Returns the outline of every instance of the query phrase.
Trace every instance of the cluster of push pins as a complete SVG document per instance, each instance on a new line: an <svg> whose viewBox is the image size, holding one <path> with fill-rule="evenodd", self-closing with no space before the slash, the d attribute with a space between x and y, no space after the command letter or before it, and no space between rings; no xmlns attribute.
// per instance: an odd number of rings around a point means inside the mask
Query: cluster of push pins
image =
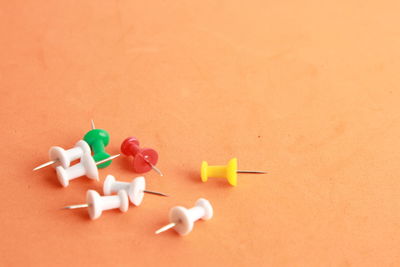
<svg viewBox="0 0 400 267"><path fill-rule="evenodd" d="M107 131L100 129L96 129L92 119L91 124L92 129L83 137L83 140L78 141L73 148L66 150L60 147L56 146L51 147L49 151L49 161L33 169L35 171L50 165L55 168L58 180L63 187L67 187L71 180L85 176L90 179L99 181L99 173L98 168L104 168L110 165L112 160L122 155L118 154L111 156L105 151L105 147L109 144L109 135ZM168 195L158 192L146 190L146 185L145 178L142 176L135 178L130 182L125 182L117 181L114 176L108 174L103 184L103 196L94 190L88 190L86 194L86 204L71 205L63 208L70 209L87 208L90 219L96 219L100 217L103 211L113 209L119 209L123 212L127 211L131 202L134 206L139 206L142 202L145 193L168 197ZM194 208L189 209L179 206L175 207L170 210L169 217L170 223L158 229L155 233L158 234L172 228L182 235L188 234L192 231L195 221L200 219L207 220L211 219L213 215L213 209L209 201L203 198L201 198L196 201ZM141 174L153 170L163 177L162 173L156 166L158 159L158 154L154 149L148 148L140 148L138 140L134 137L128 137L122 142L120 150L123 155L129 157L133 157L132 166L134 171ZM266 173L261 171L245 171L237 169L237 158L232 158L226 166L210 166L203 160L201 167L201 180L205 182L211 177L219 177L226 178L232 186L237 186L237 173ZM72 165L70 164L79 159L79 163Z"/></svg>

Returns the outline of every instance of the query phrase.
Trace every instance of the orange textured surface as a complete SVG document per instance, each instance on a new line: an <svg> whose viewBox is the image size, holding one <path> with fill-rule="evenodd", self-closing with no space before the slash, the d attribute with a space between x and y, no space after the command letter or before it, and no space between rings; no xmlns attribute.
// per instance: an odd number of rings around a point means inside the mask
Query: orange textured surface
<svg viewBox="0 0 400 267"><path fill-rule="evenodd" d="M342 266L398 266L400 251L399 153L400 119L399 106L400 32L399 1L332 1L328 3L315 0L297 1L112 1L4 1L0 2L0 73L2 141L0 179L1 206L0 211L0 265L83 266L105 265L126 266ZM160 154L159 167L166 175L160 178L154 171L146 175L149 189L172 194L168 199L147 195L140 207L131 207L127 213L107 210L99 220L90 221L85 210L60 210L64 205L82 203L88 189L101 190L102 184L83 178L71 182L68 188L61 188L51 167L34 173L32 168L46 161L49 147L55 145L69 148L89 130L91 117L95 120L96 126L110 131L111 141L107 149L110 154L118 153L120 144L126 136L137 136L144 146L155 148ZM198 222L190 235L181 238L172 230L157 236L153 232L168 221L168 210L175 205L192 206L198 197L208 198L215 208L215 217L209 222ZM270 171L267 175L239 175L237 188L233 188L221 179L211 179L203 185L200 180L200 162L205 159L211 164L226 164L231 157L238 157L239 168ZM125 158L120 158L100 172L102 182L108 173L126 181L135 177Z"/></svg>

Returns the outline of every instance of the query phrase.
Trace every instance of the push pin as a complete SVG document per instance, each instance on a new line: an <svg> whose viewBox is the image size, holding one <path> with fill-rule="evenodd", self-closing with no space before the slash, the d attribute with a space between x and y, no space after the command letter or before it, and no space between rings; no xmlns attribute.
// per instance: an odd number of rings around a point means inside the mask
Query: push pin
<svg viewBox="0 0 400 267"><path fill-rule="evenodd" d="M141 176L134 179L130 182L124 182L116 181L115 177L111 175L108 175L105 180L103 186L103 191L104 195L110 195L115 192L122 190L126 191L130 200L135 206L139 206L143 199L145 193L153 194L161 196L168 196L162 193L151 191L145 190L146 185L145 182L145 178Z"/></svg>
<svg viewBox="0 0 400 267"><path fill-rule="evenodd" d="M118 191L118 195L108 196L100 196L96 191L92 190L88 190L86 196L86 204L82 204L67 206L63 208L67 209L88 208L89 217L93 220L99 218L104 210L107 210L119 208L122 212L126 212L129 207L129 202L127 192L123 190Z"/></svg>
<svg viewBox="0 0 400 267"><path fill-rule="evenodd" d="M63 148L56 146L51 147L49 151L49 153L50 161L43 164L33 169L33 171L34 171L38 170L47 166L53 165L55 167L60 166L60 165L65 168L67 168L70 166L71 162L77 159L81 158L82 155L86 153L90 153L90 147L85 141L81 140L76 143L74 147L68 150L64 150Z"/></svg>
<svg viewBox="0 0 400 267"><path fill-rule="evenodd" d="M238 170L237 167L237 160L238 159L234 158L230 160L226 166L209 166L207 162L203 160L201 167L201 180L205 183L208 179L208 177L222 178L226 178L227 179L229 184L233 186L237 186L237 173L244 173L263 174L267 172L262 171L242 170Z"/></svg>
<svg viewBox="0 0 400 267"><path fill-rule="evenodd" d="M181 235L185 235L191 232L194 226L194 222L200 219L207 220L211 219L213 215L213 209L209 201L203 198L201 198L196 201L195 207L189 209L179 206L174 207L170 210L169 217L170 223L157 230L155 233L158 234L172 228L176 231Z"/></svg>
<svg viewBox="0 0 400 267"><path fill-rule="evenodd" d="M154 149L148 148L139 148L139 141L134 137L129 137L125 139L121 145L121 151L124 155L129 156L133 156L133 167L136 173L143 173L148 172L151 168L155 171L161 176L163 176L162 172L155 166L158 160L158 153Z"/></svg>
<svg viewBox="0 0 400 267"><path fill-rule="evenodd" d="M103 160L110 157L110 155L105 151L105 147L109 144L109 141L110 137L108 132L104 130L100 129L96 129L93 120L91 120L91 124L92 130L91 130L87 133L86 134L83 139L89 144L93 151L93 157L96 162ZM107 161L102 164L98 165L98 168L104 168L110 165L112 161L108 160L110 161Z"/></svg>
<svg viewBox="0 0 400 267"><path fill-rule="evenodd" d="M80 163L76 164L71 167L67 168L63 168L62 166L57 166L56 170L59 181L63 187L67 187L69 185L69 181L82 176L86 176L91 179L99 181L99 175L97 165L113 159L121 155L119 154L115 155L96 163L90 154L84 154L81 158Z"/></svg>

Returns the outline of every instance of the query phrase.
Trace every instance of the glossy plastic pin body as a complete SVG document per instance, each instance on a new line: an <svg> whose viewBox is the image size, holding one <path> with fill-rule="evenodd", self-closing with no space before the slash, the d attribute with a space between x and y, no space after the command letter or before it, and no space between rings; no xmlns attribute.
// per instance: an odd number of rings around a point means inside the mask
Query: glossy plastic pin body
<svg viewBox="0 0 400 267"><path fill-rule="evenodd" d="M173 229L181 235L186 235L192 231L194 226L195 222L200 219L205 220L210 220L213 216L213 209L209 201L203 198L201 198L196 201L195 207L189 209L179 206L174 207L170 210L169 217L170 223L162 227L155 232L157 234L161 233L169 229Z"/></svg>
<svg viewBox="0 0 400 267"><path fill-rule="evenodd" d="M91 148L93 152L93 157L96 162L109 158L111 156L105 151L105 147L109 144L110 137L108 132L104 130L100 129L96 129L93 121L92 119L91 124L92 130L86 133L83 139L88 143ZM112 163L112 161L108 161L101 164L97 167L100 168L104 168L108 166Z"/></svg>
<svg viewBox="0 0 400 267"><path fill-rule="evenodd" d="M88 208L88 212L89 216L92 220L99 218L104 210L118 209L122 212L126 212L128 210L129 206L128 193L124 190L120 190L117 195L109 196L100 196L96 191L92 190L88 190L86 196L86 204L81 204L64 207L66 209Z"/></svg>
<svg viewBox="0 0 400 267"><path fill-rule="evenodd" d="M134 137L127 137L121 145L121 151L124 155L133 157L133 161L132 163L134 171L138 173L146 173L152 169L157 172L160 176L164 176L163 175L160 170L155 166L158 161L158 153L154 149L148 148L139 148L139 141Z"/></svg>
<svg viewBox="0 0 400 267"><path fill-rule="evenodd" d="M120 154L115 155L103 160L96 163L90 154L84 154L81 158L80 162L72 166L67 168L63 168L62 166L57 166L56 170L59 182L63 187L67 187L69 185L69 181L80 177L85 176L92 179L99 181L99 176L98 169L96 165L101 164L108 161L120 156Z"/></svg>
<svg viewBox="0 0 400 267"><path fill-rule="evenodd" d="M153 194L161 196L168 196L162 193L151 191L146 190L146 185L144 177L138 177L134 179L130 182L125 182L117 181L114 176L108 175L105 180L103 186L103 191L104 195L110 195L121 190L125 190L128 194L128 196L132 204L138 206L142 203L143 199L145 193Z"/></svg>
<svg viewBox="0 0 400 267"><path fill-rule="evenodd" d="M49 153L49 155L50 161L43 164L33 169L35 171L45 167L52 165L55 169L57 166L61 166L65 168L66 168L70 166L71 162L82 157L82 155L88 153L89 155L91 151L89 146L85 141L81 140L77 142L73 148L66 150L58 146L54 146L50 148Z"/></svg>

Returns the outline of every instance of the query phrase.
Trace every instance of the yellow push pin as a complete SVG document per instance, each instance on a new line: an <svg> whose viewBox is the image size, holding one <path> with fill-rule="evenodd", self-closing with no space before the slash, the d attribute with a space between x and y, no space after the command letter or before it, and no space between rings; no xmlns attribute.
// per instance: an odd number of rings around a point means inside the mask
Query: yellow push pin
<svg viewBox="0 0 400 267"><path fill-rule="evenodd" d="M225 178L227 179L229 184L233 186L237 186L237 173L248 173L263 174L268 173L263 171L242 170L238 170L237 167L237 158L232 158L225 167L224 165L221 166L209 166L207 162L203 160L201 167L201 180L205 183L208 179L208 177L221 178Z"/></svg>

